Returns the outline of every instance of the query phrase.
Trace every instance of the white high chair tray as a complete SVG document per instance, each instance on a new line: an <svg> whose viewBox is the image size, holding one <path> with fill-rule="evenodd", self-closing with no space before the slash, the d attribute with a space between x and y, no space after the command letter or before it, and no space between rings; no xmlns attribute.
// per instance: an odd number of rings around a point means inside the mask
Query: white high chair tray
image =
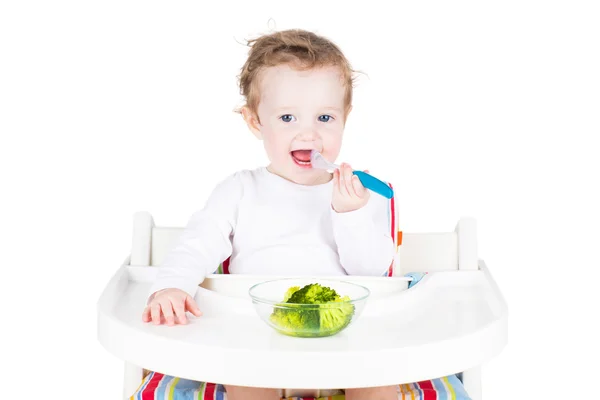
<svg viewBox="0 0 600 400"><path fill-rule="evenodd" d="M406 279L383 277L342 277L369 287L372 293L361 316L345 330L335 336L323 338L293 338L277 333L258 317L247 293L248 288L259 281L276 278L241 275L215 275L208 278L195 296L204 315L198 318L191 316L187 325L167 326L144 323L141 318L150 285L156 275L157 268L123 265L109 282L98 303L98 339L108 351L120 358L140 367L187 379L245 386L306 389L311 388L350 388L400 384L449 375L477 366L500 352L507 340L507 305L484 263L480 261L479 270L436 272L428 274L416 285L408 291Z"/></svg>

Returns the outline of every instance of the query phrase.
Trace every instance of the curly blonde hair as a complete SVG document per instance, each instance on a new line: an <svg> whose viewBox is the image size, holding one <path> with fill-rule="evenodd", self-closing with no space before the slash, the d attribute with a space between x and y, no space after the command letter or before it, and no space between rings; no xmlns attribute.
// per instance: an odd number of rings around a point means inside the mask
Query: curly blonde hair
<svg viewBox="0 0 600 400"><path fill-rule="evenodd" d="M248 41L249 50L248 57L238 77L239 81L240 93L245 99L245 105L235 111L239 112L246 105L252 113L256 115L260 99L259 92L260 73L266 68L286 64L300 70L307 70L320 67L334 66L339 68L344 85L346 89L344 102L346 115L349 111L352 101L354 78L354 71L349 62L337 45L325 38L309 31L298 29L291 29L277 32L259 37Z"/></svg>

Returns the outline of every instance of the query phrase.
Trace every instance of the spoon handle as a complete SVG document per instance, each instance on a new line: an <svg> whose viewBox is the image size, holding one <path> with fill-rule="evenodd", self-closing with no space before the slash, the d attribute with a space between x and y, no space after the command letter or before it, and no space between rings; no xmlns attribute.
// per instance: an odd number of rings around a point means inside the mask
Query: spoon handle
<svg viewBox="0 0 600 400"><path fill-rule="evenodd" d="M380 180L369 174L362 171L353 171L353 174L357 176L365 188L369 189L391 200L394 194L392 189L384 182Z"/></svg>

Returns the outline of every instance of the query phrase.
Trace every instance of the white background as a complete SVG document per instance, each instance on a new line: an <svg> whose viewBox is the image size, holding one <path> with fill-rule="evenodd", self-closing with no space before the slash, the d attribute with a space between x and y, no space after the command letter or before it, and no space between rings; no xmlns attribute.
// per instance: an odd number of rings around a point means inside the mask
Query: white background
<svg viewBox="0 0 600 400"><path fill-rule="evenodd" d="M263 148L232 110L241 103L236 78L247 51L242 41L270 29L305 28L330 37L344 50L355 68L365 73L359 81L340 159L396 184L402 229L407 232L450 231L461 216L474 216L478 222L480 255L492 271L509 303L509 345L483 369L485 399L578 398L597 381L599 300L600 237L598 136L600 132L600 15L595 1L473 1L405 2L390 6L380 1L160 2L146 1L1 2L0 9L0 194L1 339L2 398L25 392L46 395L67 386L65 398L117 399L121 392L122 364L96 340L96 302L106 282L126 257L130 246L133 212L147 209L159 225L183 226L192 212L201 207L215 184L234 171L265 164Z"/></svg>

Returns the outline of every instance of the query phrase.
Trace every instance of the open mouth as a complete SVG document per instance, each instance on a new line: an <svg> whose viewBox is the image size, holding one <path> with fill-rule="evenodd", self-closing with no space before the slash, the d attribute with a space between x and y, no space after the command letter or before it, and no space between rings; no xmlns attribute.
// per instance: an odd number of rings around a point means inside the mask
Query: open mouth
<svg viewBox="0 0 600 400"><path fill-rule="evenodd" d="M311 166L311 151L313 150L295 150L291 152L291 156L294 162L301 167L308 168L312 167Z"/></svg>

